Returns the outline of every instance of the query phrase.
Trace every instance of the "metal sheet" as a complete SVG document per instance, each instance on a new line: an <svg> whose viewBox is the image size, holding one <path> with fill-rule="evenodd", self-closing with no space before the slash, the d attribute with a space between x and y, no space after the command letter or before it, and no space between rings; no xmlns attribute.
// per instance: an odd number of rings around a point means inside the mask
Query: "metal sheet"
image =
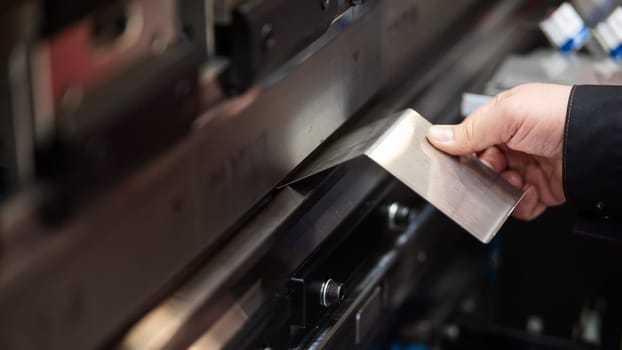
<svg viewBox="0 0 622 350"><path fill-rule="evenodd" d="M482 242L487 243L492 239L522 197L522 192L510 184L483 164L473 156L459 158L448 155L434 148L427 140L425 136L430 123L415 111L410 109L358 128L335 141L328 149L293 177L297 179L302 179L360 156L365 156L379 165L433 205Z"/></svg>

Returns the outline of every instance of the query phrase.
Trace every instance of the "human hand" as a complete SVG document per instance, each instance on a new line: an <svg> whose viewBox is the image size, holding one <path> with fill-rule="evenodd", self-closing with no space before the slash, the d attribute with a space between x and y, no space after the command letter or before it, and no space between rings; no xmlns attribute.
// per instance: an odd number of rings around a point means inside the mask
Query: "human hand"
<svg viewBox="0 0 622 350"><path fill-rule="evenodd" d="M457 125L439 125L430 127L427 134L428 140L437 148L450 154L459 156L476 153L481 161L498 173L513 185L523 190L525 194L522 200L513 212L513 216L525 220L531 220L543 213L547 207L562 204L566 201L562 184L562 155L566 115L571 86L544 84L524 84L501 93L467 117L463 122Z"/></svg>

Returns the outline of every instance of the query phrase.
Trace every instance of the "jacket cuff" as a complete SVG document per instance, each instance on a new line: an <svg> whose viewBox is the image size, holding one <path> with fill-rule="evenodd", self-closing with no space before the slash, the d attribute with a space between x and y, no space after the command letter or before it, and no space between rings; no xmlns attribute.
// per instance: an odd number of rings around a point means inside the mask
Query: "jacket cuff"
<svg viewBox="0 0 622 350"><path fill-rule="evenodd" d="M605 220L620 218L622 197L622 86L583 85L573 87L569 99L563 145L563 186L567 200L584 212L595 215Z"/></svg>

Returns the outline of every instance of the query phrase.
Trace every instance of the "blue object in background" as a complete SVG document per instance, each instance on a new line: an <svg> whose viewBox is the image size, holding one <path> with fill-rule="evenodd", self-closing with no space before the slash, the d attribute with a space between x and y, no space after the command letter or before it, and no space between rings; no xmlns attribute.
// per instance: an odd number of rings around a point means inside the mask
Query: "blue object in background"
<svg viewBox="0 0 622 350"><path fill-rule="evenodd" d="M426 344L418 343L409 343L405 344L399 343L393 343L389 346L389 350L428 350L428 346Z"/></svg>

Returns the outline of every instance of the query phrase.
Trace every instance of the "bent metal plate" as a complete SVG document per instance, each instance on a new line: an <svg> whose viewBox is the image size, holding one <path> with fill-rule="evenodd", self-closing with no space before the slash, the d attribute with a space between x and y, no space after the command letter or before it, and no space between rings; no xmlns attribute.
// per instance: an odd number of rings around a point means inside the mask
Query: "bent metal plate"
<svg viewBox="0 0 622 350"><path fill-rule="evenodd" d="M358 157L366 157L383 168L454 221L463 228L484 243L489 242L495 235L509 216L524 194L482 163L475 156L463 157L454 157L437 150L427 140L426 133L430 123L415 111L409 109L355 129L337 138L319 155L294 175L288 183L296 182Z"/></svg>

